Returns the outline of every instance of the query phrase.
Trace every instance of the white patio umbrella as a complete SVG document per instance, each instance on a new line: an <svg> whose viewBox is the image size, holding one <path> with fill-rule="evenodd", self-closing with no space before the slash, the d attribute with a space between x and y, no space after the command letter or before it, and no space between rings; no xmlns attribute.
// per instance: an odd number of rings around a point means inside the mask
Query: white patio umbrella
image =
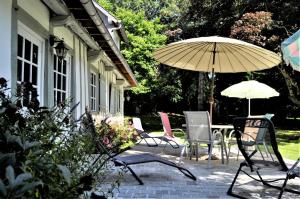
<svg viewBox="0 0 300 199"><path fill-rule="evenodd" d="M154 57L157 61L170 66L188 70L207 72L212 72L212 82L210 98L210 110L211 122L212 120L212 106L214 101L213 96L214 73L232 73L256 71L266 69L278 65L281 61L281 57L273 52L246 42L230 38L226 38L217 36L211 36L209 37L204 37L194 38L168 44L167 46L157 49L154 53Z"/></svg>
<svg viewBox="0 0 300 199"><path fill-rule="evenodd" d="M279 96L279 94L276 90L265 84L254 80L251 80L247 81L243 81L239 83L233 85L227 88L221 92L221 95L229 97L241 98L245 98L248 99L248 116L252 115L251 114L250 109L251 109L250 104L251 104L250 100L253 99L261 99Z"/></svg>

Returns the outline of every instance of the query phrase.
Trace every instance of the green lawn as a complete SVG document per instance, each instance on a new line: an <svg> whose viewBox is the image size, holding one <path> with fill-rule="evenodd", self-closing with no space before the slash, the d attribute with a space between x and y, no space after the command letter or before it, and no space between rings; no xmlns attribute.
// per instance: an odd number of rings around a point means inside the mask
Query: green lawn
<svg viewBox="0 0 300 199"><path fill-rule="evenodd" d="M284 158L292 160L297 160L300 155L300 129L295 128L298 130L288 130L276 129L276 136L280 152ZM160 118L158 115L152 115L148 116L142 116L141 119L143 123L143 126L146 131L151 132L155 135L161 135L163 134L162 130L162 126ZM176 115L174 114L169 116L172 127L173 128L181 128L182 123L185 123L184 116L182 115ZM184 143L184 134L180 132L175 132L175 136L179 138L180 138L180 143ZM295 125L294 128L296 127Z"/></svg>
<svg viewBox="0 0 300 199"><path fill-rule="evenodd" d="M277 130L276 135L277 140L280 152L284 158L292 160L297 160L300 155L300 130L296 131L297 130Z"/></svg>
<svg viewBox="0 0 300 199"><path fill-rule="evenodd" d="M280 152L285 159L293 160L296 161L300 155L300 130L298 131L292 130L294 131L288 130L278 130L277 129L276 134L279 150ZM180 132L174 132L175 136L180 139L179 143L182 144L184 143L184 133ZM150 134L155 135L163 135L163 132L161 131L154 131Z"/></svg>

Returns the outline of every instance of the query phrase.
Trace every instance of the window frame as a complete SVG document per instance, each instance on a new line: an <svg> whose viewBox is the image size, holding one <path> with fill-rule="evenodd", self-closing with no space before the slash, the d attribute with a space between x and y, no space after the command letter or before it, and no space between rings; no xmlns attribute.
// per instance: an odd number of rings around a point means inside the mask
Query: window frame
<svg viewBox="0 0 300 199"><path fill-rule="evenodd" d="M90 91L89 100L90 110L94 112L98 111L97 106L97 83L99 80L97 78L97 73L93 72L95 71L90 71L89 78L90 76L89 81L90 79L89 83L89 87Z"/></svg>
<svg viewBox="0 0 300 199"><path fill-rule="evenodd" d="M44 81L42 81L45 68L44 69L45 45L45 40L39 35L20 21L18 21L17 24L17 49L20 45L18 41L19 34L22 38L23 36L22 52L22 56L20 57L17 52L16 56L17 58L17 65L18 63L19 59L22 63L22 65L21 80L18 80L18 65L17 67L16 76L16 84L19 84L24 81L24 63L26 63L30 65L29 80L31 83L32 79L32 65L36 65L37 66L36 79L36 85L32 86L37 89L37 94L38 94L37 98L42 105L43 103L44 89ZM26 60L25 55L25 39L29 41L31 43L30 52L30 60ZM37 64L33 63L32 54L33 56L32 50L33 52L33 44L37 46L38 47L38 51Z"/></svg>
<svg viewBox="0 0 300 199"><path fill-rule="evenodd" d="M53 104L56 105L58 104L57 99L57 92L64 92L65 94L65 100L67 100L70 98L71 94L70 95L71 83L71 57L67 52L67 54L63 61L66 61L66 70L64 75L63 70L61 67L61 71L56 70L59 68L54 69L55 63L55 62L58 63L60 62L57 57L56 53L53 50L53 62L52 71L51 69L53 76L53 85L52 83L53 96L52 101L53 99ZM65 90L63 90L63 81L61 77L61 89L57 88L56 89L58 80L57 82L56 76L57 78L59 74L62 77L66 76L66 81ZM57 63L56 66L57 67L58 67ZM56 85L55 83L56 80ZM56 60L55 58L56 56ZM56 92L56 96L55 94Z"/></svg>

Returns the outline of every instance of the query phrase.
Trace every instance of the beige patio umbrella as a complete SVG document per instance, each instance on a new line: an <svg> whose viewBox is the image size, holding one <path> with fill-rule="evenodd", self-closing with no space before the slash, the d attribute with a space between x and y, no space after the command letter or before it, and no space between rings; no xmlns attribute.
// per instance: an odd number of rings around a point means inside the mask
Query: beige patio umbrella
<svg viewBox="0 0 300 199"><path fill-rule="evenodd" d="M212 72L212 82L210 98L210 115L212 121L212 106L214 102L213 95L214 73L232 73L256 71L266 69L278 65L281 61L281 57L273 52L249 43L235 39L216 36L210 36L208 37L204 37L194 38L168 44L167 46L157 49L154 53L154 57L157 61L170 66L188 70L207 72Z"/></svg>
<svg viewBox="0 0 300 199"><path fill-rule="evenodd" d="M253 99L261 99L279 96L279 94L276 90L265 84L254 80L250 80L248 81L243 81L239 83L233 85L227 88L221 92L221 95L229 97L241 98L245 98L248 99L248 116L251 116L250 108L251 104L250 100Z"/></svg>

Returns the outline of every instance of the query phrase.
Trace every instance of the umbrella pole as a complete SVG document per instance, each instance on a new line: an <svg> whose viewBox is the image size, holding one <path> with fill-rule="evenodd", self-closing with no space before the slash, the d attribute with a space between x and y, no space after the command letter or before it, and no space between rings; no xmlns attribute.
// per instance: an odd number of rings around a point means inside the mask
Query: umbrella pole
<svg viewBox="0 0 300 199"><path fill-rule="evenodd" d="M214 42L213 51L212 69L212 81L211 86L210 97L209 101L210 105L210 113L211 125L212 123L212 119L213 109L214 99L213 95L214 91L214 66L215 62L216 46L216 42Z"/></svg>
<svg viewBox="0 0 300 199"><path fill-rule="evenodd" d="M212 78L211 82L212 80L211 84L210 97L209 101L210 107L210 118L212 124L213 105L214 101L213 93L214 91L214 68L212 68Z"/></svg>
<svg viewBox="0 0 300 199"><path fill-rule="evenodd" d="M248 100L248 117L251 116L250 109L251 111L251 106L250 108L251 104L250 97Z"/></svg>

